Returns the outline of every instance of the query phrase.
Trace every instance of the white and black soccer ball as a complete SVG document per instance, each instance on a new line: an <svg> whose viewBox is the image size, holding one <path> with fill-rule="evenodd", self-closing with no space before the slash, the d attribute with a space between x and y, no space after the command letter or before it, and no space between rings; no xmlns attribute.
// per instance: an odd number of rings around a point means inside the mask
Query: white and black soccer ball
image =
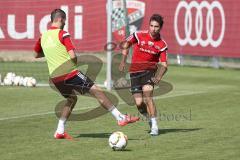
<svg viewBox="0 0 240 160"><path fill-rule="evenodd" d="M3 84L6 86L11 86L12 84L12 79L5 77L3 81Z"/></svg>
<svg viewBox="0 0 240 160"><path fill-rule="evenodd" d="M12 72L9 72L7 73L5 78L6 78L12 81L12 83L14 79L16 75L16 74Z"/></svg>
<svg viewBox="0 0 240 160"><path fill-rule="evenodd" d="M23 86L23 83L24 77L20 76L19 81L19 86Z"/></svg>
<svg viewBox="0 0 240 160"><path fill-rule="evenodd" d="M5 77L3 81L3 84L7 86L9 86L13 84L14 79L16 75L16 74L12 72L8 72Z"/></svg>
<svg viewBox="0 0 240 160"><path fill-rule="evenodd" d="M22 85L23 83L23 86L27 87L27 82L29 78L30 77L24 77L23 80Z"/></svg>
<svg viewBox="0 0 240 160"><path fill-rule="evenodd" d="M13 80L13 85L18 86L19 86L20 80L20 76L15 76Z"/></svg>
<svg viewBox="0 0 240 160"><path fill-rule="evenodd" d="M35 78L31 77L26 77L23 81L24 86L31 87L36 87L37 82Z"/></svg>
<svg viewBox="0 0 240 160"><path fill-rule="evenodd" d="M125 149L127 145L128 141L128 139L126 135L123 132L117 131L115 132L114 132L110 135L109 140L109 146L115 151L120 151Z"/></svg>

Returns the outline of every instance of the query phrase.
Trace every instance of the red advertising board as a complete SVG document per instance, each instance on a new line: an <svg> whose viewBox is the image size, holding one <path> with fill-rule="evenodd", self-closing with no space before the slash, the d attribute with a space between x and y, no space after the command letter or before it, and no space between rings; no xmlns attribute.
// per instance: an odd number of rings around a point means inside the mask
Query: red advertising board
<svg viewBox="0 0 240 160"><path fill-rule="evenodd" d="M35 42L39 37L41 32L45 31L50 21L50 14L53 9L57 8L61 8L66 12L68 21L66 23L65 29L69 31L76 48L82 51L97 51L104 50L104 45L106 42L106 23L106 1L104 0L91 1L85 0L68 0L70 1L62 0L43 0L39 1L31 0L11 0L7 1L0 1L0 49L15 50L32 50Z"/></svg>
<svg viewBox="0 0 240 160"><path fill-rule="evenodd" d="M169 53L209 56L238 57L240 57L240 45L238 44L240 41L240 24L238 11L240 7L237 0L208 0L204 1L200 0L189 0L185 1L179 0L170 0L172 1L164 0L159 1L157 0L148 0L147 2L153 5L147 5L146 9L148 14L146 17L150 16L150 12L158 12L162 14L165 18L165 22L163 32L164 37L168 43L169 47ZM145 20L145 26L147 23Z"/></svg>
<svg viewBox="0 0 240 160"><path fill-rule="evenodd" d="M162 31L162 35L168 44L169 49L169 53L176 54L183 54L209 56L240 57L240 45L237 43L240 42L240 35L239 28L240 24L238 11L240 7L237 0L230 0L226 1L222 0L188 0L184 1L180 0L127 0L126 6L129 14L130 31L142 29L148 29L148 20L153 13L158 13L164 16L165 23ZM107 34L106 7L106 0L98 0L94 1L82 0L71 0L67 1L63 0L43 0L39 1L23 0L12 0L10 1L0 1L0 50L32 50L35 42L40 35L42 31L46 30L49 23L49 15L52 10L56 8L62 8L67 14L68 20L66 24L66 29L70 32L73 41L79 51L84 51L95 52L104 51L104 46L106 43ZM117 9L119 4L115 2L113 6L113 35L123 34L124 30L121 27L121 21L117 20L123 15L122 11Z"/></svg>

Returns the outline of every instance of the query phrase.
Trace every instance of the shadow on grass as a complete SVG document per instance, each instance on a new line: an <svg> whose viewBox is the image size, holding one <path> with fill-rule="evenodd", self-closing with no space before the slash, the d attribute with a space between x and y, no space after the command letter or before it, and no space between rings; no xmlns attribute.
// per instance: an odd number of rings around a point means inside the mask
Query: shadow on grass
<svg viewBox="0 0 240 160"><path fill-rule="evenodd" d="M82 133L84 134L80 134L75 137L76 138L109 138L109 136L113 133Z"/></svg>
<svg viewBox="0 0 240 160"><path fill-rule="evenodd" d="M192 128L184 129L186 128L182 129L184 128L176 129L174 129L170 128L172 129L167 128L165 129L159 129L158 133L159 131L159 135L164 134L175 132L191 132L200 130L203 128ZM150 133L150 130L148 130L148 133Z"/></svg>
<svg viewBox="0 0 240 160"><path fill-rule="evenodd" d="M173 132L177 133L175 132L189 132L201 130L203 128L194 128L190 129L159 129L159 135L155 137L161 136L161 135ZM144 130L149 132L146 134L146 137L136 138L130 138L127 140L145 140L151 138L149 137L153 137L149 135L150 131L151 130Z"/></svg>
<svg viewBox="0 0 240 160"><path fill-rule="evenodd" d="M112 133L83 133L85 134L80 134L74 137L75 138L107 138L105 139L109 138ZM139 138L129 138L128 136L128 140L144 140L149 138L148 135L148 133L146 136ZM123 151L127 151L129 150L125 150Z"/></svg>
<svg viewBox="0 0 240 160"><path fill-rule="evenodd" d="M113 133L82 133L84 134L80 134L75 137L76 138L109 138L109 136ZM162 134L181 132L189 132L201 130L203 128L193 128L191 129L160 129L159 132L160 133L159 136L163 135ZM146 137L136 138L130 138L127 140L144 140L149 138L147 133Z"/></svg>
<svg viewBox="0 0 240 160"><path fill-rule="evenodd" d="M203 128L194 128L190 129L160 129L159 131L160 135L163 134L165 134L173 132L189 132L201 130Z"/></svg>
<svg viewBox="0 0 240 160"><path fill-rule="evenodd" d="M125 149L121 150L118 150L114 151L113 149L113 152L129 152L133 150L130 149Z"/></svg>

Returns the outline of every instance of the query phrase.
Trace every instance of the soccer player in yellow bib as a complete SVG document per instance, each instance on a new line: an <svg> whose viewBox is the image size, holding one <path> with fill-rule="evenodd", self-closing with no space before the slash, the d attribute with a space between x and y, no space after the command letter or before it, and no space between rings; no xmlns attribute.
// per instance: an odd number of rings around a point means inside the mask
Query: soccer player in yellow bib
<svg viewBox="0 0 240 160"><path fill-rule="evenodd" d="M62 96L66 97L66 103L63 108L54 137L54 138L59 139L73 139L70 135L65 132L65 125L77 101L77 96L75 90L81 94L85 94L87 92L94 97L97 98L98 102L115 117L119 126L124 126L130 123L138 121L140 117L134 117L129 115L125 115L120 112L106 96L102 90L88 77L82 73L77 69L77 58L74 49L75 49L71 41L69 33L63 30L65 23L66 19L66 15L64 11L60 9L56 9L51 12L51 27L45 32L41 36L37 42L34 49L36 53L35 58L45 57L48 67L51 80ZM64 63L68 63L64 67L61 67ZM62 69L57 69L60 67Z"/></svg>

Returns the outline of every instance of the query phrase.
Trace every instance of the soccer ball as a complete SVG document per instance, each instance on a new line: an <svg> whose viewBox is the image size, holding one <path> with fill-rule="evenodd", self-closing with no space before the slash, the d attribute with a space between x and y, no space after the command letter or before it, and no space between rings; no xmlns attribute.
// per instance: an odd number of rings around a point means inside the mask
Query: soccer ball
<svg viewBox="0 0 240 160"><path fill-rule="evenodd" d="M22 84L23 82L23 86L30 87L35 87L37 83L36 79L32 77L26 77L24 78Z"/></svg>
<svg viewBox="0 0 240 160"><path fill-rule="evenodd" d="M15 76L13 80L13 85L19 86L20 78L22 77L18 76Z"/></svg>
<svg viewBox="0 0 240 160"><path fill-rule="evenodd" d="M23 86L23 83L24 77L20 76L19 82L19 86Z"/></svg>
<svg viewBox="0 0 240 160"><path fill-rule="evenodd" d="M23 83L23 86L27 87L27 84L29 77L24 77L23 80L22 85Z"/></svg>
<svg viewBox="0 0 240 160"><path fill-rule="evenodd" d="M7 73L7 75L5 77L3 81L4 85L5 85L9 86L13 84L13 81L16 75L14 74L16 73L11 72Z"/></svg>
<svg viewBox="0 0 240 160"><path fill-rule="evenodd" d="M16 75L16 74L12 72L8 72L6 76L6 78L8 78L12 80L13 82L13 80Z"/></svg>
<svg viewBox="0 0 240 160"><path fill-rule="evenodd" d="M9 78L5 77L3 81L4 85L9 86L13 85L12 84L12 80Z"/></svg>
<svg viewBox="0 0 240 160"><path fill-rule="evenodd" d="M26 86L29 87L36 87L37 82L35 78L31 77L30 76L27 80Z"/></svg>
<svg viewBox="0 0 240 160"><path fill-rule="evenodd" d="M110 135L109 140L109 144L111 148L115 151L122 150L124 150L127 145L128 138L127 137L123 132L117 131L118 132L114 132Z"/></svg>

